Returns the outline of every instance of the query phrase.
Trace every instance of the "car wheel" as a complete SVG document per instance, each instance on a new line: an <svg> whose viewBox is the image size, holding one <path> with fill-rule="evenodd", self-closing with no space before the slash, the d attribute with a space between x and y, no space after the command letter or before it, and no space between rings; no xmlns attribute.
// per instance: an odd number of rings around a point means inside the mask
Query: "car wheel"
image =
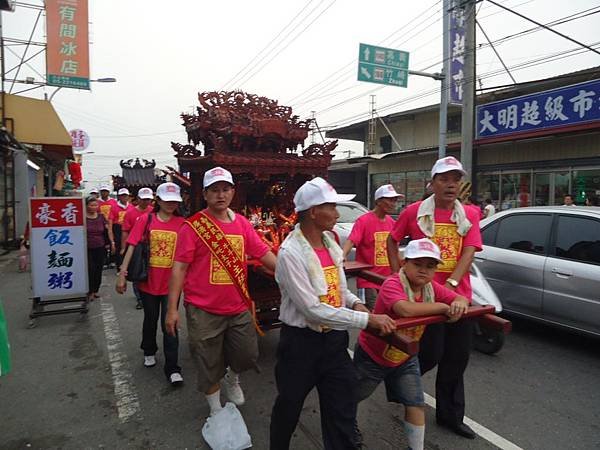
<svg viewBox="0 0 600 450"><path fill-rule="evenodd" d="M497 353L504 345L505 336L503 332L485 327L481 327L477 322L476 324L474 334L474 348L482 353L490 355Z"/></svg>

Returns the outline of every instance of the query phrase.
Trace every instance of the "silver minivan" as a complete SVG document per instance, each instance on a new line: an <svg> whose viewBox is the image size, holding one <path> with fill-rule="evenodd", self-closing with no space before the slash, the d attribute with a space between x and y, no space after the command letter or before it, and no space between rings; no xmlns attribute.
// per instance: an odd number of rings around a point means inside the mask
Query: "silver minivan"
<svg viewBox="0 0 600 450"><path fill-rule="evenodd" d="M505 311L569 329L600 337L600 207L531 207L510 209L499 213L481 222L483 245L483 251L474 255L478 268L482 271L500 299Z"/></svg>

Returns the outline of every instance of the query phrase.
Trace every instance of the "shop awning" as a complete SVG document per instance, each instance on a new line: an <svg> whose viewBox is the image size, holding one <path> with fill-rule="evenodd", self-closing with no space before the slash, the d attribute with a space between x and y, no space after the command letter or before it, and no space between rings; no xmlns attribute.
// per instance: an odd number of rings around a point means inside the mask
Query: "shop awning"
<svg viewBox="0 0 600 450"><path fill-rule="evenodd" d="M71 138L51 103L49 101L9 94L5 94L5 104L7 123L7 127L18 140L23 143L42 146L43 151L49 158L58 160L65 159L73 159L72 144Z"/></svg>

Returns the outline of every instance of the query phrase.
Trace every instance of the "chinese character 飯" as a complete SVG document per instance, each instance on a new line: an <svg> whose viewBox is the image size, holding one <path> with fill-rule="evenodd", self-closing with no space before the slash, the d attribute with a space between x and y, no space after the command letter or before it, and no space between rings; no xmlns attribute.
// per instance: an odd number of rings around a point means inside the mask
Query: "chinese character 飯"
<svg viewBox="0 0 600 450"><path fill-rule="evenodd" d="M51 247L55 245L74 245L69 239L70 235L69 230L62 230L50 229L43 238L48 240Z"/></svg>

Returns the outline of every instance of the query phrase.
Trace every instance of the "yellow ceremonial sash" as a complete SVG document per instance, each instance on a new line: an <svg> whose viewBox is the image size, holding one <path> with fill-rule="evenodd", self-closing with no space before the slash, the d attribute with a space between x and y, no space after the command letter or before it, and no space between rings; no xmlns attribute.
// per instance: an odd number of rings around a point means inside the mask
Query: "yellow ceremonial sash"
<svg viewBox="0 0 600 450"><path fill-rule="evenodd" d="M186 221L197 234L202 241L208 248L213 256L226 271L251 312L255 327L259 335L263 336L264 334L256 319L256 315L255 304L251 298L248 290L243 258L238 255L225 235L218 225L204 212L200 211Z"/></svg>

